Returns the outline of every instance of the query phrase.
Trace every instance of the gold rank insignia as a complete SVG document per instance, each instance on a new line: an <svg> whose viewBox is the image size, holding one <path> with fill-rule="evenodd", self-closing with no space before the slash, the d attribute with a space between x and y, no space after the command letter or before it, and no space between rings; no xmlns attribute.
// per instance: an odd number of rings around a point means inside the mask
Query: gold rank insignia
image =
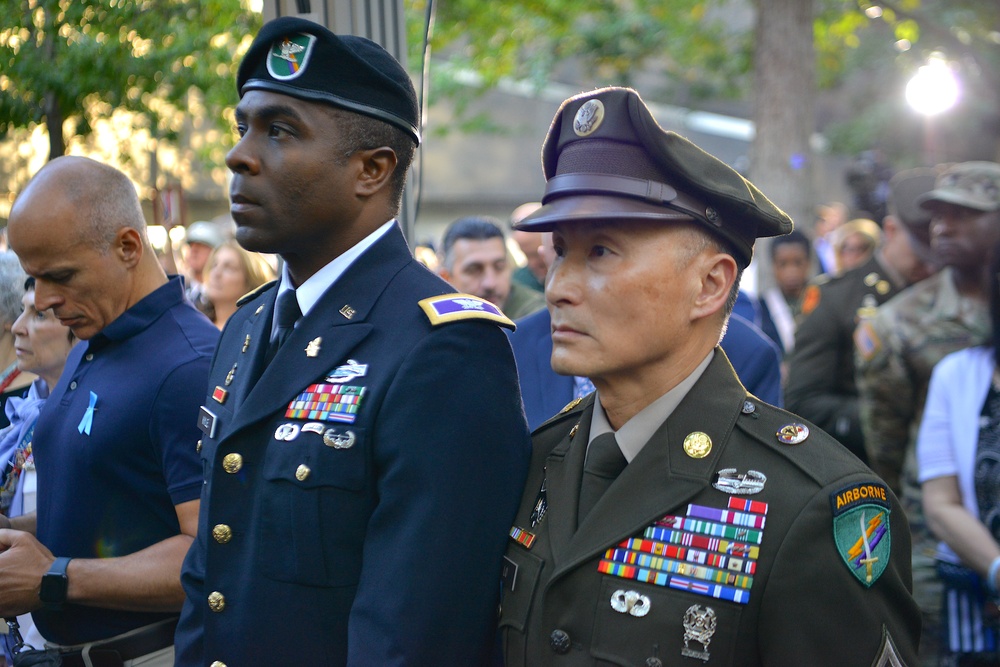
<svg viewBox="0 0 1000 667"><path fill-rule="evenodd" d="M571 410L577 406L583 400L581 396L580 398L575 398L560 410L559 414L565 413Z"/></svg>

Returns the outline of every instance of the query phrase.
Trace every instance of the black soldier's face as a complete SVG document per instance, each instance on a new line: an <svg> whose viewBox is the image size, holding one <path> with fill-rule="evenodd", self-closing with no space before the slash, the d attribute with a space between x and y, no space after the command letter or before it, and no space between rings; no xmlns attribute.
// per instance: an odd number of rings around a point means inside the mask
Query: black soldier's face
<svg viewBox="0 0 1000 667"><path fill-rule="evenodd" d="M1000 212L985 212L957 205L940 202L936 202L932 211L931 236L931 246L935 256L942 265L964 269L977 270L989 264L992 249L1000 239Z"/></svg>
<svg viewBox="0 0 1000 667"><path fill-rule="evenodd" d="M265 91L249 91L244 96L235 111L240 140L227 156L226 163L233 173L230 189L232 215L237 225L237 240L248 250L282 254L285 258L321 254L344 232L344 226L357 217L360 201L353 188L360 168L360 161L345 157L335 113L331 107Z"/></svg>

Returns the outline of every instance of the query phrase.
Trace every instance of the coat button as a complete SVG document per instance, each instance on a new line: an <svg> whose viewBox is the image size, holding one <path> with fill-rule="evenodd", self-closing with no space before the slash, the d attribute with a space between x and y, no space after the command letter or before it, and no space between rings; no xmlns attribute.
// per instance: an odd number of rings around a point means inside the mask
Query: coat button
<svg viewBox="0 0 1000 667"><path fill-rule="evenodd" d="M225 607L225 599L224 595L217 591L211 592L208 597L208 604L211 611L216 612L222 612Z"/></svg>
<svg viewBox="0 0 1000 667"><path fill-rule="evenodd" d="M196 444L196 452L200 454L202 447L203 443L202 439L199 439Z"/></svg>
<svg viewBox="0 0 1000 667"><path fill-rule="evenodd" d="M571 641L569 636L564 630L556 629L550 634L550 645L553 651L558 654L564 654L568 653L571 647Z"/></svg>
<svg viewBox="0 0 1000 667"><path fill-rule="evenodd" d="M305 481L309 476L312 470L307 466L303 464L299 465L295 472L295 476L298 481Z"/></svg>
<svg viewBox="0 0 1000 667"><path fill-rule="evenodd" d="M211 667L227 667L227 666L224 662L218 661L213 661L210 666Z"/></svg>
<svg viewBox="0 0 1000 667"><path fill-rule="evenodd" d="M237 453L229 453L223 459L222 464L224 471L230 474L234 474L242 468L243 463L243 459L241 455Z"/></svg>
<svg viewBox="0 0 1000 667"><path fill-rule="evenodd" d="M232 530L227 524L219 524L213 527L212 533L213 537L217 543L224 544L228 543L232 537Z"/></svg>
<svg viewBox="0 0 1000 667"><path fill-rule="evenodd" d="M646 659L645 663L645 667L663 667L663 662L659 658L651 657Z"/></svg>

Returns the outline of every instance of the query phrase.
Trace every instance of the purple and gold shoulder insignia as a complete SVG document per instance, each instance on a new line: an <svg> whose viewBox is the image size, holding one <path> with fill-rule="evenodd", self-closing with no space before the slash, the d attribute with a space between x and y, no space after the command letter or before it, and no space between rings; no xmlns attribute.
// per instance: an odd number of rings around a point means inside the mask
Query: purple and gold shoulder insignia
<svg viewBox="0 0 1000 667"><path fill-rule="evenodd" d="M808 438L810 432L808 427L800 423L791 423L782 427L776 434L778 441L784 444L795 445L802 443Z"/></svg>
<svg viewBox="0 0 1000 667"><path fill-rule="evenodd" d="M488 320L515 331L516 326L497 306L486 300L467 294L455 293L423 299L419 302L419 306L423 309L432 325L436 326L462 320L475 319Z"/></svg>
<svg viewBox="0 0 1000 667"><path fill-rule="evenodd" d="M889 518L890 510L889 493L885 484L874 481L854 483L840 489L830 495L834 537L837 550L848 569L864 586L870 587L888 567L891 549L891 539Z"/></svg>

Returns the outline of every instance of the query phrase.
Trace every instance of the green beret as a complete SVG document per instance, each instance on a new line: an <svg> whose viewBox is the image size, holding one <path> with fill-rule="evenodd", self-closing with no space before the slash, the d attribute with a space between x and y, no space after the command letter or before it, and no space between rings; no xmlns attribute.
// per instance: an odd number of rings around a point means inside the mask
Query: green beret
<svg viewBox="0 0 1000 667"><path fill-rule="evenodd" d="M310 101L326 103L387 122L405 131L419 144L420 114L416 94L408 74L394 57L373 41L353 35L339 36L317 23L297 17L281 17L265 24L253 42L238 70L237 86L240 97L250 90L270 91Z"/></svg>
<svg viewBox="0 0 1000 667"><path fill-rule="evenodd" d="M728 243L743 267L750 263L755 238L787 234L794 227L790 218L736 171L680 135L661 129L637 92L629 88L611 87L580 94L565 101L557 112L543 144L542 163L547 183L542 207L516 225L519 230L545 231L562 222L603 220L628 221L652 220L696 222Z"/></svg>

